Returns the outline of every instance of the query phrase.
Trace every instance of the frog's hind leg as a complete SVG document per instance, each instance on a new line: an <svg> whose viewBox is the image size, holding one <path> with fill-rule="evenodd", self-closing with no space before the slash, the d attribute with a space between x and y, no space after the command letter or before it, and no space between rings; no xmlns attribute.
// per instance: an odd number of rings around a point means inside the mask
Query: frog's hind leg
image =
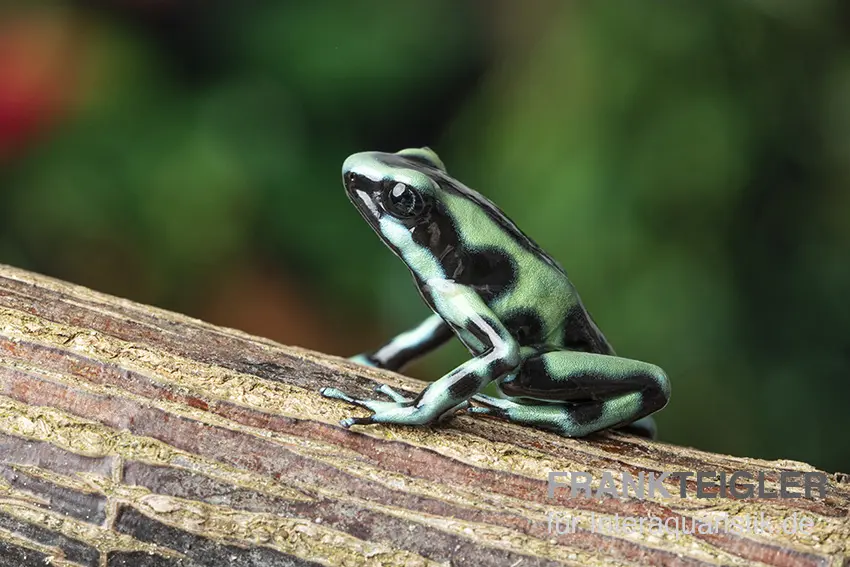
<svg viewBox="0 0 850 567"><path fill-rule="evenodd" d="M470 408L469 412L493 415L520 423L538 426L572 438L609 428L627 426L644 434L652 433L655 424L642 419L663 407L669 398L670 386L666 376L661 369L651 364L613 356L571 351L554 351L527 359L519 373L502 381L499 385L502 392L516 399L502 399L479 395L472 399L487 406Z"/></svg>

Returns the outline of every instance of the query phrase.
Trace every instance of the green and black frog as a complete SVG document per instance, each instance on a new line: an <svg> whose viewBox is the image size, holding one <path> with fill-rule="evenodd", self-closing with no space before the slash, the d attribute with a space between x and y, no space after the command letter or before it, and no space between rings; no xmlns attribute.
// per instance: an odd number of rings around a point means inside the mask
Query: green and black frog
<svg viewBox="0 0 850 567"><path fill-rule="evenodd" d="M323 388L321 394L371 410L371 416L343 419L342 426L379 423L426 425L461 411L496 416L518 423L544 428L574 438L609 428L627 427L643 435L654 436L655 426L649 415L665 406L671 393L668 378L659 366L617 356L589 314L565 271L489 200L448 175L440 158L429 148L415 148L392 153L366 152L351 155L343 164L343 181L348 197L381 239L409 267L422 298L434 313L415 328L397 336L376 351L352 358L365 365L395 370L456 336L473 357L422 390L415 398L408 398L383 385L378 390L387 400L358 400L334 388ZM502 397L483 396L482 389L494 382Z"/></svg>

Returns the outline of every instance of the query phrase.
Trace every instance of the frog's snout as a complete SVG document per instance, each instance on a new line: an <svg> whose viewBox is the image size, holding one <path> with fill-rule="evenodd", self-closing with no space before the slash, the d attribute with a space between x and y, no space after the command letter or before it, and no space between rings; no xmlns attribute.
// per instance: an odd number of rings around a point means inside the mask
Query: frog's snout
<svg viewBox="0 0 850 567"><path fill-rule="evenodd" d="M351 195L359 191L370 192L370 185L374 184L366 177L354 171L346 171L343 175L343 182L346 189Z"/></svg>
<svg viewBox="0 0 850 567"><path fill-rule="evenodd" d="M378 183L366 176L354 170L343 170L343 183L349 199L367 220L373 224L382 216L380 207L376 201L376 193L378 190Z"/></svg>

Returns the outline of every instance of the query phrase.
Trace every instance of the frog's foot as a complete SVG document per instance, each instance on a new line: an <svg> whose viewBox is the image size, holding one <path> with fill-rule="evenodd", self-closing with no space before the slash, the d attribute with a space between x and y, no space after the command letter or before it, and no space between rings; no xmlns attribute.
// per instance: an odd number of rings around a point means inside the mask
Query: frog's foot
<svg viewBox="0 0 850 567"><path fill-rule="evenodd" d="M502 418L508 418L510 409L515 408L520 405L515 402L502 398L498 398L481 394L471 397L471 400L485 405L485 407L468 405L465 409L469 413L489 415Z"/></svg>
<svg viewBox="0 0 850 567"><path fill-rule="evenodd" d="M542 403L538 405L531 405L521 404L511 400L482 395L476 395L472 399L477 402L485 404L485 406L472 406L467 409L468 413L487 415L526 425L531 425L554 431L562 435L570 437L585 435L589 432L576 427L571 418L571 409L569 405L552 404Z"/></svg>
<svg viewBox="0 0 850 567"><path fill-rule="evenodd" d="M341 400L354 405L370 410L373 415L366 417L352 417L341 420L340 424L346 428L357 425L380 423L411 425L424 425L438 421L442 421L451 416L457 411L469 406L469 402L463 401L450 409L440 414L436 414L424 405L415 406L412 399L405 397L386 385L381 385L375 390L389 397L394 401L368 400L354 398L335 388L327 387L320 390L321 395L328 398Z"/></svg>
<svg viewBox="0 0 850 567"><path fill-rule="evenodd" d="M391 387L385 384L382 384L375 389L376 392L382 393L389 397L394 401L398 403L408 403L412 402L412 398L408 398L392 389Z"/></svg>
<svg viewBox="0 0 850 567"><path fill-rule="evenodd" d="M404 406L412 404L412 399L408 398L397 392L387 385L383 384L375 388L375 392L381 393L392 399L392 402L377 400L367 400L355 398L346 394L337 388L327 387L320 389L320 394L325 397L333 399L338 399L373 411L377 411L386 407Z"/></svg>
<svg viewBox="0 0 850 567"><path fill-rule="evenodd" d="M381 385L374 390L389 397L394 401L357 399L336 388L328 387L320 389L320 394L327 398L340 400L369 410L374 413L372 416L363 418L359 417L352 417L341 420L340 424L347 428L356 424L363 424L378 423L374 418L377 415L391 414L396 410L409 406L413 401L398 393L387 385Z"/></svg>

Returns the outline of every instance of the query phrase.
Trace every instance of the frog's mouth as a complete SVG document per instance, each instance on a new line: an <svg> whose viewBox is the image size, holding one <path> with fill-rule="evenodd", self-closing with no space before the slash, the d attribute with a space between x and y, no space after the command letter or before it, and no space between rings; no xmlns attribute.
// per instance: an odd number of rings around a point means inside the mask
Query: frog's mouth
<svg viewBox="0 0 850 567"><path fill-rule="evenodd" d="M344 176L344 185L348 198L364 218L364 219L377 230L381 217L385 214L378 202L380 191L379 184L364 176L353 172L347 172Z"/></svg>

